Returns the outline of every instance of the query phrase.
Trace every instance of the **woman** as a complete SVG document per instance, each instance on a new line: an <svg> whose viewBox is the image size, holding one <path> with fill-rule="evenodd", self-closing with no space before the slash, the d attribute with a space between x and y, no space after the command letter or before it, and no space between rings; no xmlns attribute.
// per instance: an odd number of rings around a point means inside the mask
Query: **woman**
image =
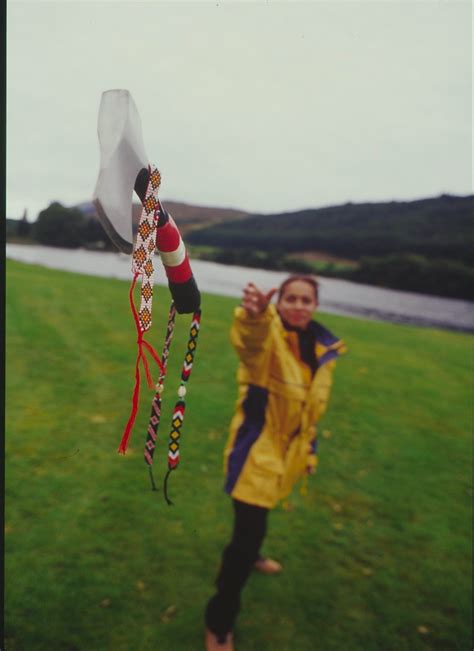
<svg viewBox="0 0 474 651"><path fill-rule="evenodd" d="M236 309L230 337L240 359L238 374L239 393L236 412L231 423L230 434L225 450L226 481L224 490L232 496L235 518L232 540L224 550L221 567L216 582L217 592L206 605L206 651L233 651L232 629L240 607L240 593L252 569L274 574L282 569L280 563L258 556L265 534L268 511L289 494L296 481L307 472L314 472L316 465L316 424L325 411L329 396L335 359L344 349L344 343L311 318L318 305L318 284L311 276L291 276L279 287L276 308L270 302L277 289L264 293L251 282L245 287L241 306Z"/></svg>

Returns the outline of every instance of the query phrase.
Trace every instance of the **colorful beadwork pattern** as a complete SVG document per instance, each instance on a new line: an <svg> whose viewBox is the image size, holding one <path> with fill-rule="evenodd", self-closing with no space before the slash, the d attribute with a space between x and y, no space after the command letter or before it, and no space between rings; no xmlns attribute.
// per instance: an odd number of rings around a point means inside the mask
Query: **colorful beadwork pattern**
<svg viewBox="0 0 474 651"><path fill-rule="evenodd" d="M176 309L173 302L170 308L167 327L161 360L162 362L162 367L156 387L155 395L152 402L150 418L148 427L144 453L145 462L150 466L153 464L153 456L156 445L157 435L161 417L161 396L164 386L164 380L166 375L167 363L174 331L176 313ZM153 488L155 482L152 480Z"/></svg>
<svg viewBox="0 0 474 651"><path fill-rule="evenodd" d="M173 413L168 448L168 471L165 478L164 487L165 498L169 505L172 503L168 496L167 487L167 483L170 472L176 469L180 460L180 442L181 430L184 418L186 404L185 406L186 384L189 379L192 370L201 320L201 310L197 310L194 314L191 323L186 355L183 364L181 376L181 382L178 391L178 400L175 405Z"/></svg>
<svg viewBox="0 0 474 651"><path fill-rule="evenodd" d="M184 419L185 405L186 384L191 374L200 326L201 316L201 310L194 313L190 328L189 338L181 375L181 381L178 391L178 398L173 413L168 449L168 472L165 478L165 498L168 504L172 503L167 494L167 482L170 471L175 469L179 463L179 442L182 424ZM157 434L161 419L162 407L162 395L167 366L167 362L174 330L176 310L172 302L162 356L162 368L153 399L144 452L144 459L149 468L150 477L153 490L157 490L152 471L153 457L157 439Z"/></svg>
<svg viewBox="0 0 474 651"><path fill-rule="evenodd" d="M138 403L140 387L140 365L143 365L149 388L154 387L146 355L146 351L152 356L162 372L162 363L153 347L145 340L143 335L151 327L152 321L153 280L154 274L153 259L156 243L156 234L158 221L161 213L161 207L158 198L158 192L162 178L157 168L151 164L149 168L149 176L135 243L133 248L132 265L133 279L129 294L130 304L137 330L138 353L135 368L135 386L132 399L132 409L119 446L119 452L125 454L138 409ZM140 306L138 314L134 304L133 292L138 278L141 278L141 295Z"/></svg>
<svg viewBox="0 0 474 651"><path fill-rule="evenodd" d="M161 182L161 175L157 168L151 164L149 180L141 214L132 259L132 271L135 276L141 276L141 300L138 315L141 331L145 332L152 326L152 304L154 273L153 260L156 244L156 233L160 204L158 198L158 193Z"/></svg>

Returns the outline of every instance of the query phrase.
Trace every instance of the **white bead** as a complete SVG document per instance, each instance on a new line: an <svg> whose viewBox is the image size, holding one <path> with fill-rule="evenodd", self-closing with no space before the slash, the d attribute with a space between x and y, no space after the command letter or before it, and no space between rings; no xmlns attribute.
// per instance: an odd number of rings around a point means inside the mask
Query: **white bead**
<svg viewBox="0 0 474 651"><path fill-rule="evenodd" d="M156 392L161 394L163 392L164 388L163 384L161 383L157 383L155 388Z"/></svg>
<svg viewBox="0 0 474 651"><path fill-rule="evenodd" d="M178 396L182 398L186 395L186 387L184 386L180 386L178 389Z"/></svg>

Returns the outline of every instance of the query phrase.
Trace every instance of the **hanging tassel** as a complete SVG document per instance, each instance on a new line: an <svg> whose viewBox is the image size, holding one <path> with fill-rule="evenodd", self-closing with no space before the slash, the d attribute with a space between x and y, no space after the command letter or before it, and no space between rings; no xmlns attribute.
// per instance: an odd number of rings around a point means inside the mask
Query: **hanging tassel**
<svg viewBox="0 0 474 651"><path fill-rule="evenodd" d="M135 384L132 399L132 407L130 415L124 431L118 451L121 454L125 454L133 425L137 414L140 388L140 362L142 355L141 342L141 333L138 319L133 300L133 293L139 273L136 273L133 278L129 292L129 300L137 331L138 339L137 341L139 348L135 366Z"/></svg>
<svg viewBox="0 0 474 651"><path fill-rule="evenodd" d="M128 443L138 409L138 405L140 388L140 369L139 367L141 355L141 350L137 357L135 368L135 385L132 400L132 409L126 426L124 431L120 445L118 449L119 453L124 455L127 449Z"/></svg>

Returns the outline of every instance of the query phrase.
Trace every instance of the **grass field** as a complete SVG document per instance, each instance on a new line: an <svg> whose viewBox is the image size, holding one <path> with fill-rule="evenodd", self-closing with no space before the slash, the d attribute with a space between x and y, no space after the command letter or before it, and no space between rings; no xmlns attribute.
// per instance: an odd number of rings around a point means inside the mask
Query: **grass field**
<svg viewBox="0 0 474 651"><path fill-rule="evenodd" d="M197 651L203 649L203 609L212 592L221 552L230 535L231 506L222 490L222 452L234 403L236 357L227 340L235 299L203 296L203 320L195 367L189 384L180 468L169 479L174 506L167 506L161 493L151 493L142 451L151 395L143 390L141 408L126 457L115 453L129 412L135 356L134 325L128 308L128 283L58 272L8 261L7 269L6 560L6 651ZM265 550L286 565L280 577L252 576L243 595L243 608L236 631L236 651L343 651L467 650L471 648L471 410L470 405L472 336L353 319L321 314L320 320L348 343L349 352L338 365L330 408L320 428L320 466L305 495L297 489L289 504L272 512ZM188 317L180 317L170 360L160 444L155 455L155 477L161 482L165 472L169 411L173 406L188 328ZM155 299L155 326L148 339L159 348L169 302L167 290L160 288Z"/></svg>

